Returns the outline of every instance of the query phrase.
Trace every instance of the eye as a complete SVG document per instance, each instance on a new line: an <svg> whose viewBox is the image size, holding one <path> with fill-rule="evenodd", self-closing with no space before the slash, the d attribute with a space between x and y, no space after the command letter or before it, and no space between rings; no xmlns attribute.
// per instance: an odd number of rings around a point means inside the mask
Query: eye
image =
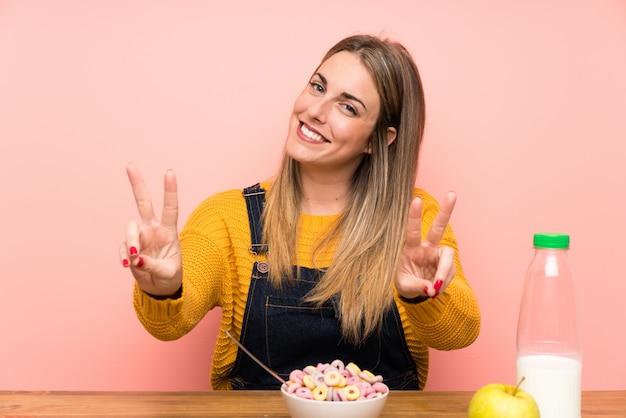
<svg viewBox="0 0 626 418"><path fill-rule="evenodd" d="M348 103L345 103L341 106L343 106L346 111L347 111L351 114L356 116L358 113L357 109Z"/></svg>
<svg viewBox="0 0 626 418"><path fill-rule="evenodd" d="M308 83L312 89L317 92L323 93L325 90L323 85L316 81L312 81Z"/></svg>

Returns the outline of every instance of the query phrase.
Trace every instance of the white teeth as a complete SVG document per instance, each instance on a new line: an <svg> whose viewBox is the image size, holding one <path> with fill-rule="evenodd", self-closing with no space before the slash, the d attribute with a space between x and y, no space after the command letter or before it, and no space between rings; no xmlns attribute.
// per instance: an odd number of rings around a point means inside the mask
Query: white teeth
<svg viewBox="0 0 626 418"><path fill-rule="evenodd" d="M325 142L325 141L322 136L310 130L303 124L301 126L301 132L308 138L313 140L317 142Z"/></svg>

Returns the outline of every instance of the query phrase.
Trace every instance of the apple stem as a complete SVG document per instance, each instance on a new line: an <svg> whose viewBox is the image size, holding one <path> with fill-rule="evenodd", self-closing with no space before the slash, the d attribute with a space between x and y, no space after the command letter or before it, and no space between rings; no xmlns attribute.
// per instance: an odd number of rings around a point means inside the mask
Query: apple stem
<svg viewBox="0 0 626 418"><path fill-rule="evenodd" d="M520 386L525 379L525 378L523 375L520 380L515 387L514 387L512 392L511 395L515 396Z"/></svg>

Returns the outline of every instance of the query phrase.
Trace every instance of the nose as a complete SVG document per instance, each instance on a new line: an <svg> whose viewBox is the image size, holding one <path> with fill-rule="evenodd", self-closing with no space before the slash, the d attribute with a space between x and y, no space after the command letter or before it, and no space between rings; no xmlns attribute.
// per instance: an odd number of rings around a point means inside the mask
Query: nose
<svg viewBox="0 0 626 418"><path fill-rule="evenodd" d="M330 107L330 102L324 97L318 97L316 101L311 102L308 108L308 112L311 118L321 123L325 123L327 119L328 114Z"/></svg>

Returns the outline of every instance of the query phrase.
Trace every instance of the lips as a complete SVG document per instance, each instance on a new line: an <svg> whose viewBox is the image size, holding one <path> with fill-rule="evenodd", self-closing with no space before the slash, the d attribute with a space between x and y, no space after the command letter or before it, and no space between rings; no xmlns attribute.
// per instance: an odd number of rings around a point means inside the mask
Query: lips
<svg viewBox="0 0 626 418"><path fill-rule="evenodd" d="M309 128L303 123L301 122L299 126L299 133L305 138L310 141L318 143L325 143L329 142L329 141L325 139L322 135L313 130Z"/></svg>

